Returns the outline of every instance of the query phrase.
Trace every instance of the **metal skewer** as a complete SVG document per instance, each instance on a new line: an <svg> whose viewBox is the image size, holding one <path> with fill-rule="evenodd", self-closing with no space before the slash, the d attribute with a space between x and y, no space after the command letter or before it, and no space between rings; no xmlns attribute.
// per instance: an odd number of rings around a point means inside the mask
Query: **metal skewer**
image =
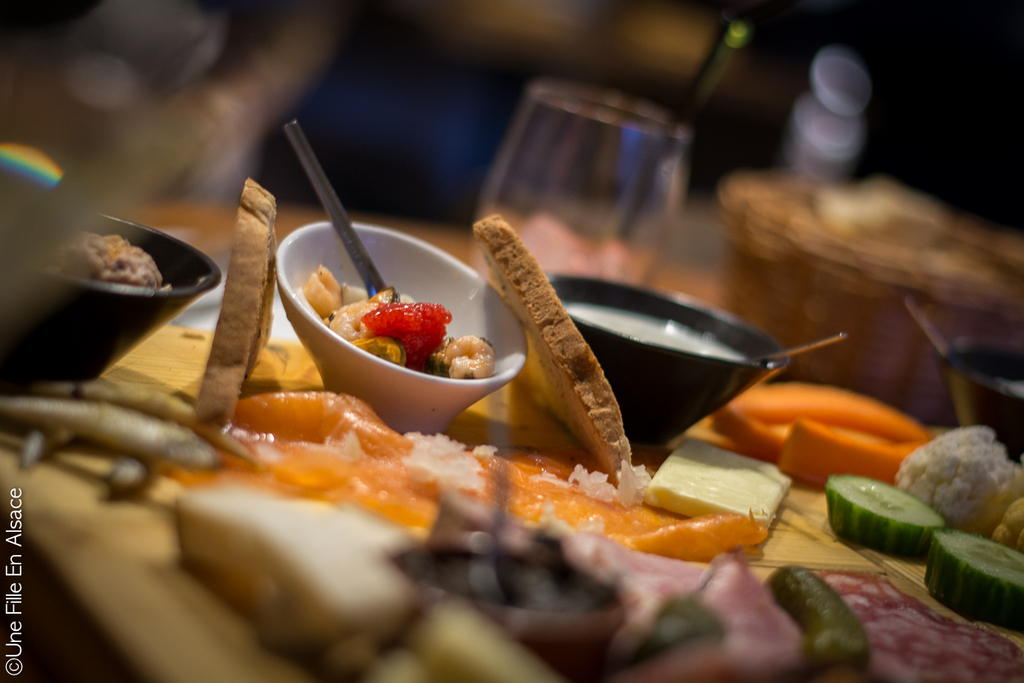
<svg viewBox="0 0 1024 683"><path fill-rule="evenodd" d="M773 360L794 356L808 351L826 346L845 339L847 335L844 331L837 334L817 341L787 349L771 354L762 356L756 359L759 362L767 362Z"/></svg>
<svg viewBox="0 0 1024 683"><path fill-rule="evenodd" d="M905 307L919 326L931 343L941 356L947 359L951 356L949 344L931 320L926 316L912 296L907 295L904 300Z"/></svg>
<svg viewBox="0 0 1024 683"><path fill-rule="evenodd" d="M284 132L297 155L320 200L362 280L370 298L387 287L384 281L355 230L349 217L308 142L297 120L293 120L283 126Z"/></svg>
<svg viewBox="0 0 1024 683"><path fill-rule="evenodd" d="M469 567L469 578L471 586L477 594L497 604L510 604L512 598L502 581L501 564L505 552L504 537L506 528L511 485L508 472L508 463L501 454L493 464L493 479L495 490L495 507L490 545L486 552L475 557Z"/></svg>

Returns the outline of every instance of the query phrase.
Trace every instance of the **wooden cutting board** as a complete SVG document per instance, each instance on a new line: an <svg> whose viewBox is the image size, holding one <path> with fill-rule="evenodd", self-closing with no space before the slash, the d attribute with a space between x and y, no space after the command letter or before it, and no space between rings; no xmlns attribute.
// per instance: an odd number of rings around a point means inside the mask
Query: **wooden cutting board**
<svg viewBox="0 0 1024 683"><path fill-rule="evenodd" d="M176 483L162 479L144 502L107 501L102 477L111 463L100 452L74 448L26 472L17 467L20 436L13 427L0 425L0 491L19 489L25 515L20 547L5 543L7 552L20 555L25 593L21 606L25 637L32 647L31 655L60 680L314 682L307 670L262 648L248 622L180 566L173 517L173 501L179 489ZM820 490L796 485L786 498L763 546L749 558L755 572L763 576L783 564L799 564L815 569L884 573L900 588L947 615L956 616L930 598L923 584L924 560L898 559L838 541L828 528L824 497ZM516 381L470 408L453 422L447 435L470 445L485 443L544 449L576 444L561 426L531 401L527 385ZM148 339L105 374L109 379L143 383L195 397L213 334L169 325ZM300 344L274 341L264 352L243 393L322 388L318 371ZM637 458L649 464L664 456L665 449L638 449ZM992 627L1024 648L1024 634Z"/></svg>

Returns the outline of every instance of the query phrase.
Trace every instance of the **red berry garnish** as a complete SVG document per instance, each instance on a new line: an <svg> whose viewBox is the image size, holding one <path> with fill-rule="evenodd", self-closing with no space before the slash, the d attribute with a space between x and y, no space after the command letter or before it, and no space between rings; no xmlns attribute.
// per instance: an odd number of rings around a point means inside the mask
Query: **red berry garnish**
<svg viewBox="0 0 1024 683"><path fill-rule="evenodd" d="M440 304L426 303L390 303L381 305L363 316L362 323L376 335L395 338L403 344L406 354L406 368L421 370L427 358L446 339L446 326L452 319L451 313Z"/></svg>

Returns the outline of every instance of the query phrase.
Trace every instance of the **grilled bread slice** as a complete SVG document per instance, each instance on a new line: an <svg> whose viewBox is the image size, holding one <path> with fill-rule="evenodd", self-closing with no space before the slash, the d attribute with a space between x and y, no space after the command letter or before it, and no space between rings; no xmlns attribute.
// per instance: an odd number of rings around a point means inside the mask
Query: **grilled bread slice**
<svg viewBox="0 0 1024 683"><path fill-rule="evenodd" d="M596 358L571 319L538 263L512 228L499 216L491 216L474 224L474 236L481 247L495 285L523 323L530 343L527 367L542 403L563 421L613 479L617 479L623 464L631 466L630 444L624 432L620 407Z"/></svg>
<svg viewBox="0 0 1024 683"><path fill-rule="evenodd" d="M251 179L247 179L240 198L230 259L225 280L224 295L205 372L196 403L197 416L202 420L223 421L232 416L244 380L252 371L270 336L276 272L276 238L274 230L276 203L274 196Z"/></svg>

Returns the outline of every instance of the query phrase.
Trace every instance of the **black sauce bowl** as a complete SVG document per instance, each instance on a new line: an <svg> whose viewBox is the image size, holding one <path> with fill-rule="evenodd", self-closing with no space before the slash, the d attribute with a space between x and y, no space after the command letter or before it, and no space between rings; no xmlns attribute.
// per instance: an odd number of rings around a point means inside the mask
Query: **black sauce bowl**
<svg viewBox="0 0 1024 683"><path fill-rule="evenodd" d="M996 433L997 439L1007 447L1008 456L1018 461L1024 451L1024 397L1016 394L1001 379L1009 382L1024 381L1024 353L980 344L968 338L957 338L950 343L948 356L937 355L940 368L960 426L983 425L991 427Z"/></svg>
<svg viewBox="0 0 1024 683"><path fill-rule="evenodd" d="M169 289L155 290L74 278L47 272L39 273L41 291L54 291L56 304L14 344L0 368L0 378L14 382L41 380L78 380L95 378L137 344L168 321L201 294L217 286L221 279L221 270L211 258L189 245L154 229L120 219L104 216L90 223L87 229L102 234L118 234L135 246L141 247L153 257Z"/></svg>
<svg viewBox="0 0 1024 683"><path fill-rule="evenodd" d="M758 358L783 350L779 344L763 332L728 313L682 296L668 296L644 289L597 279L554 275L548 277L563 304L586 303L621 309L681 323L730 347L745 357L741 360L731 360L675 350L612 331L572 318L599 361L619 404L627 437L635 443L664 444L750 387L785 367L789 359L765 361Z"/></svg>
<svg viewBox="0 0 1024 683"><path fill-rule="evenodd" d="M415 583L419 599L424 609L452 599L467 600L484 615L502 627L508 635L527 648L572 683L601 680L613 638L623 624L625 610L615 586L605 584L573 567L562 555L559 541L551 539L494 556L470 549L467 545L443 547L429 541L430 548L416 547L392 558L400 570ZM498 594L479 590L487 585L479 580L480 572L489 568L503 600L497 601Z"/></svg>

